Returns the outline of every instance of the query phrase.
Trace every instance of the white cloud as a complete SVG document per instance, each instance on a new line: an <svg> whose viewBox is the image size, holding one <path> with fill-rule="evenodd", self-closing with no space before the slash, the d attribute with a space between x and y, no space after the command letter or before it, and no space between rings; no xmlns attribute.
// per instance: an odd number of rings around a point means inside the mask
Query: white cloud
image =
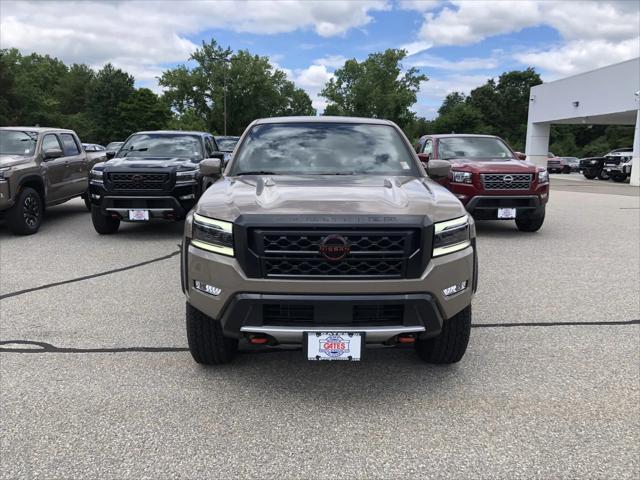
<svg viewBox="0 0 640 480"><path fill-rule="evenodd" d="M322 65L327 67L336 68L341 68L348 59L341 55L329 55L322 58L317 59L312 62L316 65Z"/></svg>
<svg viewBox="0 0 640 480"><path fill-rule="evenodd" d="M401 9L409 10L413 10L417 11L424 12L432 10L436 8L443 3L443 0L402 0L398 3Z"/></svg>
<svg viewBox="0 0 640 480"><path fill-rule="evenodd" d="M456 61L451 61L444 58L426 53L422 53L409 57L404 63L410 67L427 67L451 71L479 70L486 69L491 69L495 68L499 65L499 61L497 57L479 58L474 57L461 59Z"/></svg>
<svg viewBox="0 0 640 480"><path fill-rule="evenodd" d="M294 70L289 77L298 87L302 88L308 93L312 100L312 104L318 113L322 113L327 103L325 99L319 96L319 92L323 89L326 83L334 76L333 73L329 72L326 65L317 65L315 64L303 69Z"/></svg>
<svg viewBox="0 0 640 480"><path fill-rule="evenodd" d="M543 51L532 51L520 53L515 56L518 61L526 65L531 65L545 70L550 75L545 75L546 81L590 70L640 56L640 41L636 39L630 39L616 43L608 42L604 40L577 40Z"/></svg>
<svg viewBox="0 0 640 480"><path fill-rule="evenodd" d="M564 42L544 49L518 53L513 57L523 64L541 68L553 75L568 75L631 58L638 55L640 40L640 2L633 0L585 1L544 1L522 0L485 1L475 0L451 0L445 7L436 12L432 11L435 6L402 2L400 6L422 12L424 21L415 41L404 46L412 54L435 46L454 45L467 45L479 42L489 37L519 31L525 28L546 25L558 31ZM432 57L428 66L439 68ZM460 61L458 66L463 70L466 62ZM453 69L456 65L447 65Z"/></svg>
<svg viewBox="0 0 640 480"><path fill-rule="evenodd" d="M431 78L427 81L421 83L417 104L413 107L414 111L428 119L435 118L437 110L447 94L457 91L467 94L472 90L484 84L491 77L487 75L475 75L453 74L443 77L435 78Z"/></svg>
<svg viewBox="0 0 640 480"><path fill-rule="evenodd" d="M80 1L71 2L7 1L2 0L0 22L0 45L4 48L15 47L24 52L34 52L50 54L68 63L75 62L99 66L109 62L136 74L141 81L152 79L161 71L161 65L185 61L197 46L188 37L213 28L260 34L277 34L301 29L314 31L322 37L340 36L351 29L365 27L372 19L369 12L390 9L385 0L332 1L329 9L324 1L291 0L270 2L257 0L204 2L200 1L116 1L112 2Z"/></svg>

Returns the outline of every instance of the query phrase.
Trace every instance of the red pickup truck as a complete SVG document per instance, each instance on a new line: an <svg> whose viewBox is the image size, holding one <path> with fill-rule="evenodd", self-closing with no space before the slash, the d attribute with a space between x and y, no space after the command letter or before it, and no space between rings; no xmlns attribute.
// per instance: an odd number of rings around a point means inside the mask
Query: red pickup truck
<svg viewBox="0 0 640 480"><path fill-rule="evenodd" d="M549 197L549 179L547 170L523 159L518 155L499 137L488 135L454 134L426 135L420 138L416 146L416 151L423 164L432 159L446 160L451 162L452 166L449 177L441 181L466 207L467 211L477 220L497 219L514 220L519 230L527 232L534 232L540 229L544 222L546 205Z"/></svg>

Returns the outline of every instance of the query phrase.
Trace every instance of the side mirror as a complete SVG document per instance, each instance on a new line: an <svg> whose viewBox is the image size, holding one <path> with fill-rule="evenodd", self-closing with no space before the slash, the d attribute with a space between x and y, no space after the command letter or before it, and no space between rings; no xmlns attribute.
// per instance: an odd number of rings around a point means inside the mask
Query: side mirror
<svg viewBox="0 0 640 480"><path fill-rule="evenodd" d="M44 151L44 158L45 160L59 158L63 156L64 155L61 149L51 148L53 149L48 149Z"/></svg>
<svg viewBox="0 0 640 480"><path fill-rule="evenodd" d="M451 169L451 163L447 161L443 160L431 160L427 165L427 173L431 179L442 179L448 177Z"/></svg>
<svg viewBox="0 0 640 480"><path fill-rule="evenodd" d="M516 152L518 151L514 152L517 158L517 159L522 160L526 160L526 154L525 154L521 152Z"/></svg>
<svg viewBox="0 0 640 480"><path fill-rule="evenodd" d="M106 151L106 157L107 159L111 159L115 157L116 153L115 151Z"/></svg>
<svg viewBox="0 0 640 480"><path fill-rule="evenodd" d="M221 158L208 158L203 160L199 164L199 169L202 175L206 177L214 176L218 176L222 174Z"/></svg>

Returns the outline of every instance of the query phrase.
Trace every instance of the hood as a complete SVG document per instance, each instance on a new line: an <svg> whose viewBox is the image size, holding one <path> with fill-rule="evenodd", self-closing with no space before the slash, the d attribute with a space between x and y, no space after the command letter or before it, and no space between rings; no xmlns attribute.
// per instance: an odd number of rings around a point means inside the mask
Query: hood
<svg viewBox="0 0 640 480"><path fill-rule="evenodd" d="M448 220L465 214L464 207L450 192L440 185L426 178L408 177L390 177L369 175L355 176L310 175L306 176L248 176L224 177L207 189L197 205L197 212L205 216L231 221L244 214L325 214L380 215L429 215L433 221Z"/></svg>
<svg viewBox="0 0 640 480"><path fill-rule="evenodd" d="M25 163L30 163L33 159L33 157L29 157L17 155L0 155L0 168L9 167Z"/></svg>
<svg viewBox="0 0 640 480"><path fill-rule="evenodd" d="M136 170L144 169L144 170L157 168L158 169L187 170L191 170L198 167L198 163L185 158L169 158L147 157L137 157L133 158L122 157L111 159L104 163L104 171L111 171Z"/></svg>
<svg viewBox="0 0 640 480"><path fill-rule="evenodd" d="M536 166L532 163L524 160L499 158L495 159L490 159L476 160L465 158L458 158L450 160L452 164L452 169L480 173L532 173L536 172Z"/></svg>

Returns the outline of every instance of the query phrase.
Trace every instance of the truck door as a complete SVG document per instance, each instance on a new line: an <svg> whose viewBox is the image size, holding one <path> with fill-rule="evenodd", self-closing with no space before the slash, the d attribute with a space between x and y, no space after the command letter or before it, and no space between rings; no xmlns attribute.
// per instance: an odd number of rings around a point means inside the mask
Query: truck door
<svg viewBox="0 0 640 480"><path fill-rule="evenodd" d="M45 177L47 188L46 203L56 202L65 198L66 168L64 154L62 147L57 135L53 133L49 133L44 136L42 141L41 148L43 163L46 172Z"/></svg>
<svg viewBox="0 0 640 480"><path fill-rule="evenodd" d="M83 194L88 189L88 166L86 154L81 148L79 143L73 134L69 133L61 133L60 137L65 155L66 175L66 180L67 184L66 191L66 196L71 197Z"/></svg>

